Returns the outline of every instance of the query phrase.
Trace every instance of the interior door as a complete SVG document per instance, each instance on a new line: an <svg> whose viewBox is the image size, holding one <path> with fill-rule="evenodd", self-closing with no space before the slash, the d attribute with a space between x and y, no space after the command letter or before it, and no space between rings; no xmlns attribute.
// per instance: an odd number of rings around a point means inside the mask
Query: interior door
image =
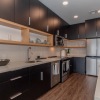
<svg viewBox="0 0 100 100"><path fill-rule="evenodd" d="M96 39L87 39L87 56L96 56Z"/></svg>
<svg viewBox="0 0 100 100"><path fill-rule="evenodd" d="M97 76L97 72L96 63L96 58L94 57L87 57L86 60L86 74L89 75Z"/></svg>

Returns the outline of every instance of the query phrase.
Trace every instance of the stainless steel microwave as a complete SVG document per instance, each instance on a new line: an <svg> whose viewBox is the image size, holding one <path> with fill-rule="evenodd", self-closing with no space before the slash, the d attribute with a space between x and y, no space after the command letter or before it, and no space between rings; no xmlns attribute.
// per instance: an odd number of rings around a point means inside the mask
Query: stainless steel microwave
<svg viewBox="0 0 100 100"><path fill-rule="evenodd" d="M64 46L64 37L57 35L55 35L55 46Z"/></svg>

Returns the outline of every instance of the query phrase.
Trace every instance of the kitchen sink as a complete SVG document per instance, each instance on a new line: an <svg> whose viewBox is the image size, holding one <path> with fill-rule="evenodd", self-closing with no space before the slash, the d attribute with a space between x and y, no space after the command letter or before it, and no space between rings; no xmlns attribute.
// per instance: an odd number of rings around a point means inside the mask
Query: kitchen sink
<svg viewBox="0 0 100 100"><path fill-rule="evenodd" d="M28 61L25 63L35 63L35 61Z"/></svg>
<svg viewBox="0 0 100 100"><path fill-rule="evenodd" d="M28 61L25 63L32 63L41 62L43 61Z"/></svg>

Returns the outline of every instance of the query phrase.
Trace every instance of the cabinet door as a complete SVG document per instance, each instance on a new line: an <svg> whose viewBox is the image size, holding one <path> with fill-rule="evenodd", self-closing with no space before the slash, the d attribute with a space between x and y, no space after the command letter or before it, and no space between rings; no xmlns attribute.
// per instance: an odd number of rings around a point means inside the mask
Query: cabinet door
<svg viewBox="0 0 100 100"><path fill-rule="evenodd" d="M40 12L39 1L37 0L30 0L30 19L31 19L30 23L30 27L40 30Z"/></svg>
<svg viewBox="0 0 100 100"><path fill-rule="evenodd" d="M100 37L100 19L97 19L97 37Z"/></svg>
<svg viewBox="0 0 100 100"><path fill-rule="evenodd" d="M60 36L65 37L66 39L65 34L67 34L66 29L68 25L64 20L60 19L61 20L60 31Z"/></svg>
<svg viewBox="0 0 100 100"><path fill-rule="evenodd" d="M47 9L48 11L47 7L40 2L39 3L40 11L39 12L40 16L40 20L39 24L40 26L40 30L45 32L49 31L47 29Z"/></svg>
<svg viewBox="0 0 100 100"><path fill-rule="evenodd" d="M70 25L69 31L69 35L68 33L69 37L68 35L69 39L74 40L74 39L78 39L78 25L73 25L71 27Z"/></svg>
<svg viewBox="0 0 100 100"><path fill-rule="evenodd" d="M55 14L54 15L54 33L55 35L58 34L60 35L60 29L61 21L59 17Z"/></svg>
<svg viewBox="0 0 100 100"><path fill-rule="evenodd" d="M0 0L0 18L6 19L12 21L14 21L14 0Z"/></svg>
<svg viewBox="0 0 100 100"><path fill-rule="evenodd" d="M29 4L29 0L15 0L15 22L23 25L29 26L29 7L30 9Z"/></svg>
<svg viewBox="0 0 100 100"><path fill-rule="evenodd" d="M30 70L30 94L31 92L30 97L34 98L32 99L34 100L40 96L41 95L41 91L40 91L42 87L41 80L41 71L40 70L41 66L39 65L38 65L34 68L33 66Z"/></svg>
<svg viewBox="0 0 100 100"><path fill-rule="evenodd" d="M30 13L31 21L30 25L31 27L42 31L47 32L47 7L37 0L30 0Z"/></svg>
<svg viewBox="0 0 100 100"><path fill-rule="evenodd" d="M50 89L51 76L51 72L50 68L51 64L49 63L45 64L37 65L34 69L34 67L30 69L30 92L32 93L31 96L33 99L33 100L37 98L42 95Z"/></svg>
<svg viewBox="0 0 100 100"><path fill-rule="evenodd" d="M10 82L8 82L0 84L0 100L9 100L9 98L11 94L11 89Z"/></svg>
<svg viewBox="0 0 100 100"><path fill-rule="evenodd" d="M86 38L95 38L96 36L96 19L91 19L93 20L87 20L85 24L86 34Z"/></svg>
<svg viewBox="0 0 100 100"><path fill-rule="evenodd" d="M85 74L86 69L85 66L85 58L79 57L75 57L74 60L75 67L75 71L76 73Z"/></svg>
<svg viewBox="0 0 100 100"><path fill-rule="evenodd" d="M86 38L85 33L85 23L82 23L78 25L79 29L79 39L85 39Z"/></svg>
<svg viewBox="0 0 100 100"><path fill-rule="evenodd" d="M51 86L51 63L46 63L48 64L44 64L42 65L41 74L41 80L42 88L42 92L43 94L49 90Z"/></svg>
<svg viewBox="0 0 100 100"><path fill-rule="evenodd" d="M53 34L54 32L54 14L49 8L48 10L48 24L46 25L48 25L47 29L48 27L48 33L49 33Z"/></svg>

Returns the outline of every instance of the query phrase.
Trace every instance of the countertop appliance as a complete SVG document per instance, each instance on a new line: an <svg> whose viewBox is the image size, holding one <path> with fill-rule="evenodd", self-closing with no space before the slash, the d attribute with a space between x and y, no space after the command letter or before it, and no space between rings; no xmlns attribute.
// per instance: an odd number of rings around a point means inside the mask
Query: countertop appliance
<svg viewBox="0 0 100 100"><path fill-rule="evenodd" d="M51 88L58 84L60 81L60 61L54 61L56 62L52 62L51 65Z"/></svg>
<svg viewBox="0 0 100 100"><path fill-rule="evenodd" d="M60 65L61 63L60 68L61 71L60 76L60 81L63 82L68 79L70 72L70 58L65 58L67 59L62 59Z"/></svg>
<svg viewBox="0 0 100 100"><path fill-rule="evenodd" d="M64 50L63 48L60 52L61 59L62 58L67 56L65 48Z"/></svg>
<svg viewBox="0 0 100 100"><path fill-rule="evenodd" d="M64 37L57 35L55 35L55 46L64 46Z"/></svg>
<svg viewBox="0 0 100 100"><path fill-rule="evenodd" d="M87 39L87 51L86 64L86 74L89 75L98 76L98 72L100 67L100 38L96 38L98 39Z"/></svg>

